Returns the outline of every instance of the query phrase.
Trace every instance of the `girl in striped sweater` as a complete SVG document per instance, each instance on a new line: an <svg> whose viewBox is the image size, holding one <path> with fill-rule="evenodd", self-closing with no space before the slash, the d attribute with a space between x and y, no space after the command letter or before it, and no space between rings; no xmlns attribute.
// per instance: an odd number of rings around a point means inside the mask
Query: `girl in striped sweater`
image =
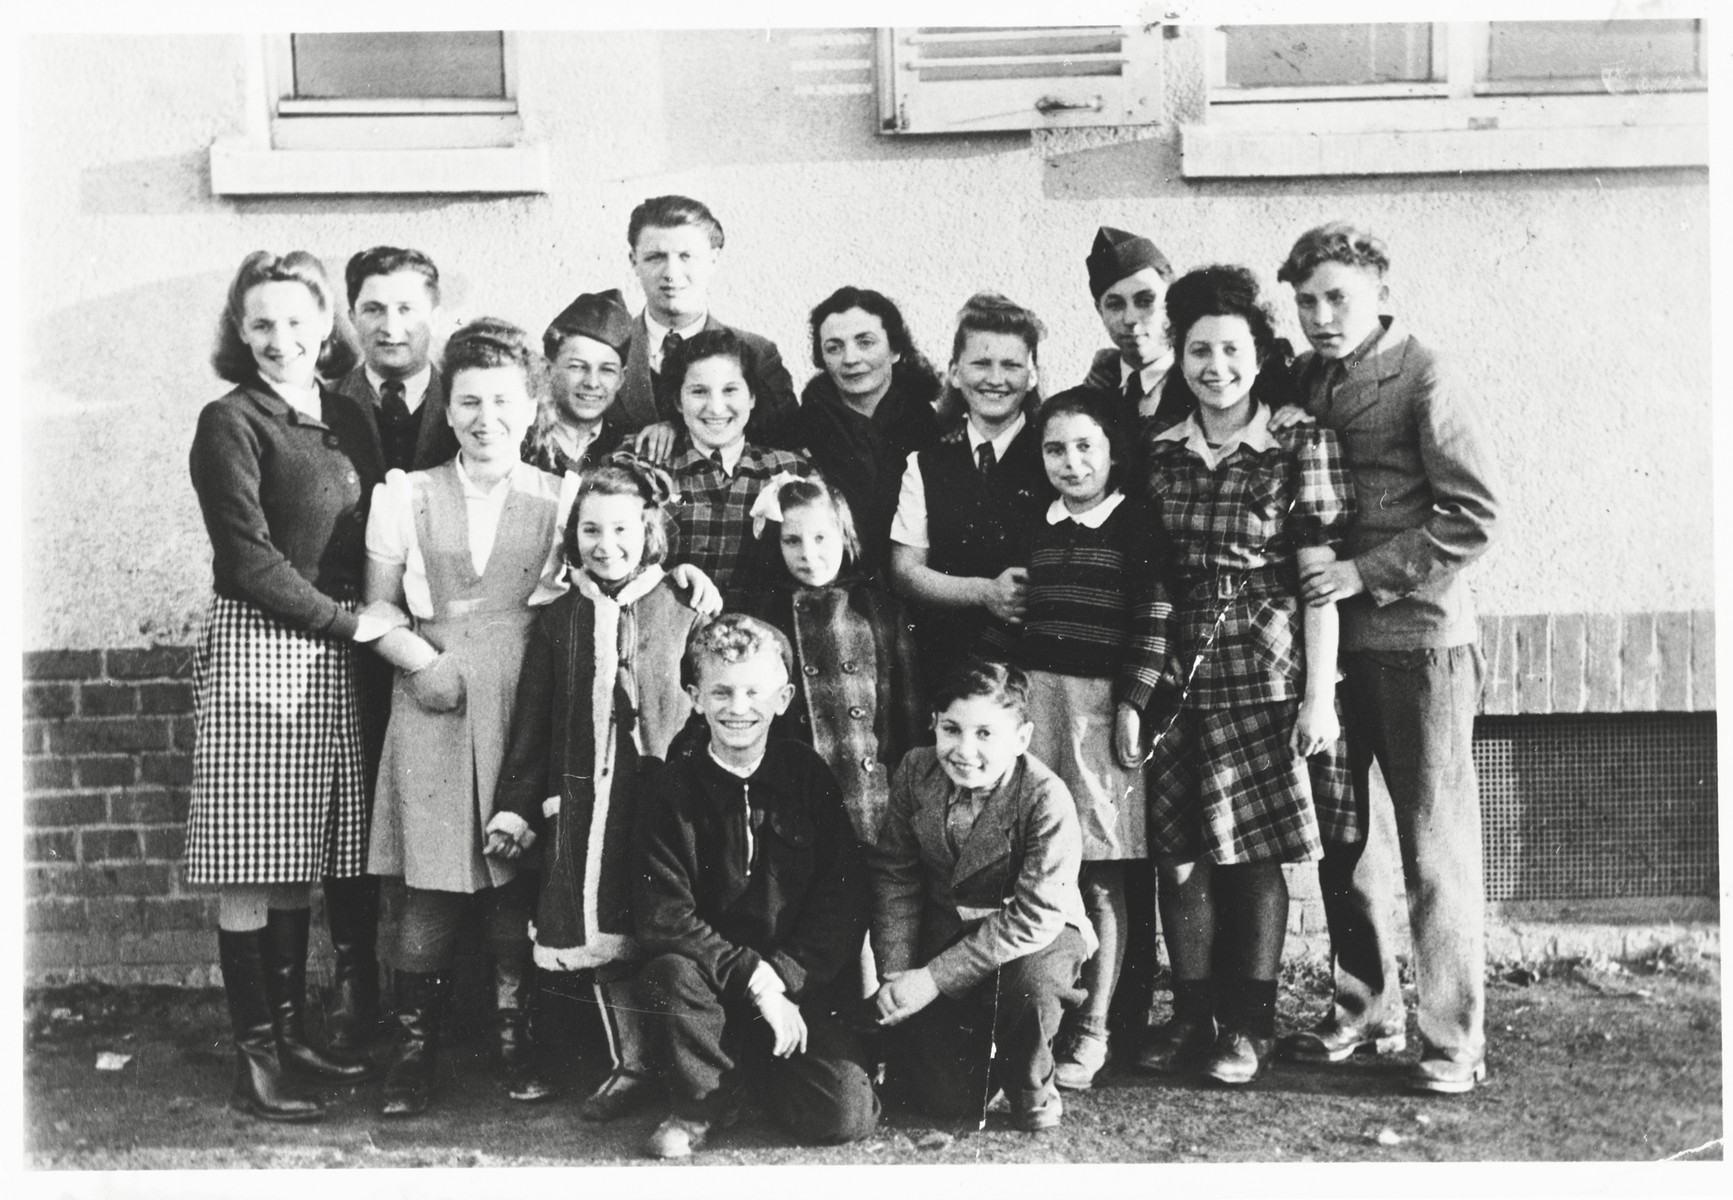
<svg viewBox="0 0 1733 1200"><path fill-rule="evenodd" d="M1143 716L1155 692L1166 658L1165 625L1171 612L1163 579L1169 557L1161 523L1142 500L1121 491L1119 475L1130 445L1111 394L1077 387L1055 395L1040 409L1035 430L1048 478L1059 494L1034 532L1028 578L1028 608L1017 656L1030 678L1030 718L1036 731L1029 751L1064 780L1077 806L1085 843L1080 881L1086 909L1102 945L1081 976L1088 998L1059 1040L1057 1081L1062 1088L1087 1089L1107 1057L1109 1010L1127 944L1126 863L1147 858L1142 761L1146 740Z"/></svg>

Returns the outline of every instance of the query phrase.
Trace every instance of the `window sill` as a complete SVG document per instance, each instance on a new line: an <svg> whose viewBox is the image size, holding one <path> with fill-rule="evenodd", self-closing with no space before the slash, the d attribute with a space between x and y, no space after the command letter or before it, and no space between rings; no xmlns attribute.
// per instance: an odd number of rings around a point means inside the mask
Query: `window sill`
<svg viewBox="0 0 1733 1200"><path fill-rule="evenodd" d="M1542 97L1292 103L1264 106L1245 104L1212 106L1208 123L1181 126L1182 174L1188 178L1294 177L1596 169L1630 169L1707 166L1709 153L1705 98L1700 94L1629 97Z"/></svg>
<svg viewBox="0 0 1733 1200"><path fill-rule="evenodd" d="M539 194L548 192L550 175L546 143L532 142L503 147L412 149L283 150L270 148L243 138L223 138L210 147L211 193L221 196L352 194L451 194L494 195Z"/></svg>

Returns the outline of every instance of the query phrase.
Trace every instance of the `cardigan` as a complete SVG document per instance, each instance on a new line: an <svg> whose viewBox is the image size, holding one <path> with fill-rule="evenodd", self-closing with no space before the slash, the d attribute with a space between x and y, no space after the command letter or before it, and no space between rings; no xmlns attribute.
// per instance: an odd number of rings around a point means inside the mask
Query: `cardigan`
<svg viewBox="0 0 1733 1200"><path fill-rule="evenodd" d="M705 319L704 330L729 328L742 343L743 372L754 399L754 409L746 424L748 442L783 449L796 448L791 419L798 406L792 378L773 342L761 335L720 322L711 314ZM684 427L678 400L672 389L660 384L649 365L649 331L642 311L634 320L622 385L612 409L622 429L632 434L656 422L670 422L678 431Z"/></svg>
<svg viewBox="0 0 1733 1200"><path fill-rule="evenodd" d="M1381 331L1342 362L1340 381L1330 387L1328 362L1309 351L1296 362L1295 373L1307 410L1341 440L1360 501L1358 519L1348 528L1345 553L1358 567L1367 591L1339 604L1342 650L1441 648L1478 641L1478 625L1472 595L1462 569L1486 551L1497 517L1496 464L1473 409L1433 354L1388 316Z"/></svg>
<svg viewBox="0 0 1733 1200"><path fill-rule="evenodd" d="M868 878L836 784L824 762L808 746L772 738L754 774L745 780L721 767L708 752L670 761L643 789L637 840L640 868L633 897L638 942L650 954L677 953L696 963L717 994L743 1000L753 972L762 961L775 969L791 999L802 1001L851 981L843 970L857 961L868 920Z"/></svg>
<svg viewBox="0 0 1733 1200"><path fill-rule="evenodd" d="M301 629L342 638L353 637L358 621L343 603L359 599L363 582L364 536L371 492L385 474L377 437L360 407L347 396L321 388L322 420L307 418L261 383L238 386L201 410L189 458L190 472L212 546L213 589L218 595L256 605L270 616Z"/></svg>
<svg viewBox="0 0 1733 1200"><path fill-rule="evenodd" d="M446 403L439 369L435 363L422 402L411 416L418 423L413 452L408 461L388 461L385 468L408 471L429 469L455 457L459 449L457 438L446 418ZM383 458L384 450L378 423L378 413L382 401L366 374L364 364L358 364L336 385L336 390L354 400L362 409L375 439L379 441Z"/></svg>
<svg viewBox="0 0 1733 1200"><path fill-rule="evenodd" d="M966 839L953 853L945 830L947 802L956 790L931 747L919 747L908 754L893 777L889 813L873 867L872 947L880 976L926 965L943 995L956 998L987 978L998 967L1047 947L1067 925L1079 930L1091 955L1099 946L1077 886L1083 843L1075 805L1064 783L1038 760L1025 753L987 798Z"/></svg>

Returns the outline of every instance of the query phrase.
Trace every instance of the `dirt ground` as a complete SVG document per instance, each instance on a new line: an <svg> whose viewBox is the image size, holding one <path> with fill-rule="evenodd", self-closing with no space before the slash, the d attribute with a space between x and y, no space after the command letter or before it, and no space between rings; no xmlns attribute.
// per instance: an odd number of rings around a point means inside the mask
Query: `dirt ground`
<svg viewBox="0 0 1733 1200"><path fill-rule="evenodd" d="M914 1113L891 1109L874 1135L850 1146L822 1148L791 1147L774 1127L753 1112L696 1160L708 1164L1379 1162L1720 1159L1723 1124L1719 962L1662 953L1639 963L1573 961L1495 969L1488 988L1489 1081L1467 1097L1414 1097L1401 1089L1402 1062L1323 1067L1280 1063L1259 1083L1239 1090L1106 1072L1093 1092L1067 1095L1064 1126L1046 1135L1023 1135L996 1113L984 1129L934 1125ZM576 1103L603 1075L607 1059L592 1021L573 1008L556 1009L572 1030L549 1050L570 1089L541 1106L514 1104L497 1091L483 1036L473 1029L442 1056L442 1088L431 1111L411 1120L379 1117L376 1084L331 1090L323 1124L276 1126L232 1113L225 1105L231 1064L220 992L80 987L29 993L26 1000L26 1165L40 1169L625 1165L643 1163L637 1148L660 1114L646 1113L601 1127L577 1120ZM1316 970L1299 970L1284 981L1283 1020L1292 1029L1321 1009L1326 983Z"/></svg>

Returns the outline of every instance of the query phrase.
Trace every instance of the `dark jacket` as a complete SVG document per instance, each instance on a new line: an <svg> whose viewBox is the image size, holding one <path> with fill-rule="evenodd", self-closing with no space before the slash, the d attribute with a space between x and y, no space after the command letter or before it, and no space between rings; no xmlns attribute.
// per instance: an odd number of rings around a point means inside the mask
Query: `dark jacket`
<svg viewBox="0 0 1733 1200"><path fill-rule="evenodd" d="M615 407L611 407L604 413L596 436L585 448L579 459L575 462L570 459L560 443L549 436L537 446L535 429L528 430L520 447L520 459L550 474L563 475L569 472L582 472L595 466L608 455L624 447L628 434L619 423Z"/></svg>
<svg viewBox="0 0 1733 1200"><path fill-rule="evenodd" d="M365 526L373 488L385 475L376 436L360 407L348 397L322 388L322 421L307 418L264 385L238 387L202 409L189 458L190 473L213 549L213 587L218 595L252 604L293 627L343 638L353 636L357 619L339 603L360 598L363 575Z"/></svg>
<svg viewBox="0 0 1733 1200"><path fill-rule="evenodd" d="M456 436L445 416L446 402L437 365L431 372L424 399L413 415L418 423L412 457L407 461L386 461L386 469L425 470L442 464L455 456L459 448ZM384 457L384 443L379 431L378 414L382 401L366 374L364 365L358 364L337 384L336 389L356 402L363 412Z"/></svg>
<svg viewBox="0 0 1733 1200"><path fill-rule="evenodd" d="M756 772L745 781L720 767L706 751L667 764L644 792L638 827L639 874L634 897L637 938L647 954L678 953L697 963L720 995L743 1000L752 972L764 960L779 974L791 999L802 1001L824 993L857 958L869 918L868 882L864 863L829 768L810 748L788 740L772 739Z"/></svg>
<svg viewBox="0 0 1733 1200"><path fill-rule="evenodd" d="M803 392L795 422L798 443L828 482L845 496L852 512L862 550L860 566L868 573L883 578L888 563L890 532L908 456L936 445L941 427L932 404L938 393L937 382L918 375L893 376L893 383L869 419L849 406L826 373L811 378Z"/></svg>
<svg viewBox="0 0 1733 1200"><path fill-rule="evenodd" d="M705 321L704 329L730 328L741 341L744 351L744 372L756 404L746 427L746 438L752 444L783 449L797 448L792 420L798 406L793 381L774 343L761 335L723 324L710 315ZM649 332L642 312L634 320L632 338L625 366L625 377L612 411L623 430L633 433L659 421L670 422L678 430L685 429L674 389L665 386L659 395L649 361Z"/></svg>

